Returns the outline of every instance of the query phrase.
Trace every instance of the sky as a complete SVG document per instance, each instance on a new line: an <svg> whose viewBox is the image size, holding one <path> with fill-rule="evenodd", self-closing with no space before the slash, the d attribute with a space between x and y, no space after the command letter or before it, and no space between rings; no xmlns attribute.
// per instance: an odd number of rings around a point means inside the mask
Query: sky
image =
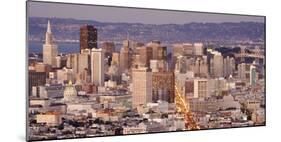
<svg viewBox="0 0 281 142"><path fill-rule="evenodd" d="M194 22L212 23L231 22L246 22L250 21L255 22L264 22L264 17L256 16L249 16L220 14L202 13L192 12L174 11L160 10L146 9L142 9L114 7L99 6L89 5L65 4L60 3L38 2L28 2L28 6L27 11L29 17L46 17L50 18L54 17L59 18L72 18L82 20L93 20L101 22L117 22L132 23L155 24L182 24Z"/></svg>

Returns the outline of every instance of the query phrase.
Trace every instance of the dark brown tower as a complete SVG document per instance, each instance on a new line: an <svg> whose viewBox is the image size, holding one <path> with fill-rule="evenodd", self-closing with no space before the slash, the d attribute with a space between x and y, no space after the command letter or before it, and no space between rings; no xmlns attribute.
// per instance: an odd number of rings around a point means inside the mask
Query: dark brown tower
<svg viewBox="0 0 281 142"><path fill-rule="evenodd" d="M88 49L97 48L97 29L90 25L85 25L87 26L82 26L80 29L80 53L82 49Z"/></svg>

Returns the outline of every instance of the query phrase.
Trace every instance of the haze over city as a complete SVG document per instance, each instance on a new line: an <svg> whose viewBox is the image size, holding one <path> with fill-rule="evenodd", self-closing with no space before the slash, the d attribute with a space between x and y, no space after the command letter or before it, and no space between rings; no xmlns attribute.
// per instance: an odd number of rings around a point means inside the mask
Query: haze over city
<svg viewBox="0 0 281 142"><path fill-rule="evenodd" d="M119 7L98 6L90 5L69 4L57 3L56 4L45 2L32 2L28 3L29 7L33 7L28 9L28 17L48 17L67 18L71 18L83 20L94 20L102 22L134 23L153 24L182 24L194 22L201 22L205 23L207 22L211 23L232 22L264 22L264 16L253 16L233 15L229 15L206 13L201 13L181 11L158 10L148 9L142 9Z"/></svg>

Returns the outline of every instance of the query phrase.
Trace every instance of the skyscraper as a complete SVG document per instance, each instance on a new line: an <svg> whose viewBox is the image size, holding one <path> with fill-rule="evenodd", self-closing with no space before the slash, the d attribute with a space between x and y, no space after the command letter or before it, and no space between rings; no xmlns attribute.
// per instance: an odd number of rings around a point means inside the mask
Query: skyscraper
<svg viewBox="0 0 281 142"><path fill-rule="evenodd" d="M148 69L144 67L139 67L137 68L133 68L132 71L132 81L133 85L132 92L132 103L133 107L136 107L143 104L144 105L145 105L150 102L152 102L152 72Z"/></svg>
<svg viewBox="0 0 281 142"><path fill-rule="evenodd" d="M112 55L111 65L115 64L118 65L118 69L120 65L120 53L116 52L113 52Z"/></svg>
<svg viewBox="0 0 281 142"><path fill-rule="evenodd" d="M204 62L206 61L202 58L196 58L196 59L190 66L192 71L194 72L195 76L202 77L207 77L208 75L208 67L207 62Z"/></svg>
<svg viewBox="0 0 281 142"><path fill-rule="evenodd" d="M157 58L159 60L166 60L167 58L167 47L165 46L161 46L158 48L158 52L156 53L158 53Z"/></svg>
<svg viewBox="0 0 281 142"><path fill-rule="evenodd" d="M140 61L140 55L139 54L135 54L133 55L132 56L131 67L137 67L135 66L144 67L144 66Z"/></svg>
<svg viewBox="0 0 281 142"><path fill-rule="evenodd" d="M152 59L157 60L165 60L167 55L167 47L161 45L161 42L156 40L154 40L150 42L147 44L147 48L148 47L152 49Z"/></svg>
<svg viewBox="0 0 281 142"><path fill-rule="evenodd" d="M104 51L106 58L108 56L112 56L112 54L115 50L115 46L114 42L112 42L106 41L108 42L103 42L101 45L101 47Z"/></svg>
<svg viewBox="0 0 281 142"><path fill-rule="evenodd" d="M208 80L206 79L194 79L194 98L205 98L209 96L208 89Z"/></svg>
<svg viewBox="0 0 281 142"><path fill-rule="evenodd" d="M186 56L182 56L180 55L178 56L177 57L177 61L175 65L175 71L181 73L186 73L188 66L188 62L187 64L188 60Z"/></svg>
<svg viewBox="0 0 281 142"><path fill-rule="evenodd" d="M71 54L67 55L67 63L66 67L69 68L73 69L74 73L78 73L78 68L79 58L79 54L77 53L73 53L75 54Z"/></svg>
<svg viewBox="0 0 281 142"><path fill-rule="evenodd" d="M201 43L194 43L193 45L194 47L194 51L193 49L194 53L193 51L194 55L200 56L203 55L203 44Z"/></svg>
<svg viewBox="0 0 281 142"><path fill-rule="evenodd" d="M152 49L151 47L147 47L143 46L144 47L139 47L138 49L138 53L140 56L140 61L143 66L148 67L150 66L150 61L152 58Z"/></svg>
<svg viewBox="0 0 281 142"><path fill-rule="evenodd" d="M147 46L151 48L152 48L152 59L153 59L157 60L158 58L158 48L160 48L161 47L160 42L161 41L154 40L147 44Z"/></svg>
<svg viewBox="0 0 281 142"><path fill-rule="evenodd" d="M226 56L228 57L224 58L223 63L223 73L225 77L228 77L233 74L233 73L235 69L235 61L233 57Z"/></svg>
<svg viewBox="0 0 281 142"><path fill-rule="evenodd" d="M43 44L43 63L46 64L53 66L51 67L56 67L57 65L57 61L56 56L58 55L58 51L57 46L58 45L54 44L53 37L51 30L51 28L50 21L48 21L47 29L45 39L45 44Z"/></svg>
<svg viewBox="0 0 281 142"><path fill-rule="evenodd" d="M77 66L78 70L78 73L82 73L85 69L89 72L87 73L90 73L91 63L90 58L91 50L87 49L83 50L82 50L80 54L78 56L78 68Z"/></svg>
<svg viewBox="0 0 281 142"><path fill-rule="evenodd" d="M85 25L87 26L82 26L80 29L80 52L83 49L88 49L97 48L97 29L90 25Z"/></svg>
<svg viewBox="0 0 281 142"><path fill-rule="evenodd" d="M120 71L123 72L124 72L129 69L130 65L129 56L129 40L125 40L123 43L123 46L120 51Z"/></svg>
<svg viewBox="0 0 281 142"><path fill-rule="evenodd" d="M152 71L153 72L158 72L159 70L159 63L158 62L160 61L156 60L150 60L150 68Z"/></svg>
<svg viewBox="0 0 281 142"><path fill-rule="evenodd" d="M223 75L223 55L222 57L221 53L217 52L218 53L214 53L213 61L213 65L214 75L216 77L222 77Z"/></svg>
<svg viewBox="0 0 281 142"><path fill-rule="evenodd" d="M104 53L102 49L100 47L99 49L93 48L91 51L91 77L92 83L94 83L96 85L103 86L104 84Z"/></svg>
<svg viewBox="0 0 281 142"><path fill-rule="evenodd" d="M250 85L255 85L256 83L256 73L257 75L256 71L256 67L253 65L251 65L250 68Z"/></svg>

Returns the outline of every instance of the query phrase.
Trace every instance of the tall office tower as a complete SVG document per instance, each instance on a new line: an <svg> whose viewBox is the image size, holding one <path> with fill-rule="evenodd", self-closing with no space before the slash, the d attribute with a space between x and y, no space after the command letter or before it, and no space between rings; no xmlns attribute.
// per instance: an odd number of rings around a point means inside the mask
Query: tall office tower
<svg viewBox="0 0 281 142"><path fill-rule="evenodd" d="M82 26L80 29L80 52L83 49L88 49L97 48L97 29L90 25L85 25L87 26Z"/></svg>
<svg viewBox="0 0 281 142"><path fill-rule="evenodd" d="M123 46L120 51L120 71L123 72L124 72L129 69L130 65L130 62L129 57L130 59L129 55L130 57L129 52L129 40L125 40L124 42L123 40Z"/></svg>
<svg viewBox="0 0 281 142"><path fill-rule="evenodd" d="M113 78L118 78L120 74L120 54L118 52L114 52L112 55L111 66L115 66L113 67L116 68L116 75L114 76L117 76ZM119 80L118 79L114 79L114 80L118 80L118 84L119 82Z"/></svg>
<svg viewBox="0 0 281 142"><path fill-rule="evenodd" d="M208 79L204 79L200 78L202 79L194 79L194 98L204 98L209 97L208 84Z"/></svg>
<svg viewBox="0 0 281 142"><path fill-rule="evenodd" d="M159 52L162 52L158 50L162 50L158 48L161 48L161 42L156 40L154 40L152 41L147 44L147 47L151 47L152 49L152 59L157 60L158 60L159 56Z"/></svg>
<svg viewBox="0 0 281 142"><path fill-rule="evenodd" d="M177 60L175 67L175 71L181 73L186 73L186 72L188 68L188 59L184 56L179 56L178 55Z"/></svg>
<svg viewBox="0 0 281 142"><path fill-rule="evenodd" d="M112 53L115 52L115 46L114 42L103 42L101 45L101 47L104 51L106 57L111 56L112 56Z"/></svg>
<svg viewBox="0 0 281 142"><path fill-rule="evenodd" d="M224 75L222 76L226 77L229 77L231 74L232 76L235 69L235 61L233 57L230 58L228 55L225 59L224 57L223 64L223 69L224 69L223 73Z"/></svg>
<svg viewBox="0 0 281 142"><path fill-rule="evenodd" d="M104 84L104 53L102 49L100 47L99 49L93 48L91 51L91 79L92 83L96 84L94 85L103 86Z"/></svg>
<svg viewBox="0 0 281 142"><path fill-rule="evenodd" d="M160 60L165 60L166 62L167 58L167 47L165 46L161 46L158 48L158 52L157 59Z"/></svg>
<svg viewBox="0 0 281 142"><path fill-rule="evenodd" d="M207 53L206 57L208 68L208 73L211 75L213 75L213 58L214 54L213 56L212 51L211 49L207 49L206 55Z"/></svg>
<svg viewBox="0 0 281 142"><path fill-rule="evenodd" d="M238 73L237 74L239 79L244 80L246 79L246 64L244 63L242 63L238 65Z"/></svg>
<svg viewBox="0 0 281 142"><path fill-rule="evenodd" d="M62 58L61 56L56 56L55 59L56 57L56 62L55 67L57 68L61 68L61 64Z"/></svg>
<svg viewBox="0 0 281 142"><path fill-rule="evenodd" d="M81 73L82 72L86 69L90 72L90 50L88 49L83 49L79 55L79 53L71 54L67 55L67 63L66 67L68 68L72 68L75 74Z"/></svg>
<svg viewBox="0 0 281 142"><path fill-rule="evenodd" d="M58 55L58 51L57 47L58 48L56 44L54 44L52 32L51 33L51 28L50 21L48 21L47 29L46 34L45 40L45 44L43 44L43 63L46 64L53 66L51 67L56 67L57 63L56 56Z"/></svg>
<svg viewBox="0 0 281 142"><path fill-rule="evenodd" d="M172 62L171 69L174 70L176 66L177 61L177 57L180 56L184 55L183 54L183 45L181 44L173 44L172 47Z"/></svg>
<svg viewBox="0 0 281 142"><path fill-rule="evenodd" d="M202 58L198 58L194 61L196 62L194 62L190 65L191 71L193 71L195 76L202 77L207 77L208 75L208 67L207 62L204 62L206 61Z"/></svg>
<svg viewBox="0 0 281 142"><path fill-rule="evenodd" d="M152 49L151 47L147 47L143 46L138 48L137 47L138 53L140 56L140 63L145 67L150 67L150 60L151 60L153 55L152 54Z"/></svg>
<svg viewBox="0 0 281 142"><path fill-rule="evenodd" d="M73 54L71 54L67 55L67 63L66 67L69 68L73 69L74 74L75 73L78 73L78 68L79 58L79 54L75 53Z"/></svg>
<svg viewBox="0 0 281 142"><path fill-rule="evenodd" d="M190 65L190 66L191 71L193 71L195 76L198 76L200 73L200 67L201 59L200 58L196 58Z"/></svg>
<svg viewBox="0 0 281 142"><path fill-rule="evenodd" d="M140 55L138 54L134 54L136 55L132 55L132 60L131 67L144 67L144 66L140 61Z"/></svg>
<svg viewBox="0 0 281 142"><path fill-rule="evenodd" d="M200 70L199 74L200 78L202 76L203 77L207 77L208 75L208 66L207 62L203 61L205 60L200 60L199 65L200 63L199 70Z"/></svg>
<svg viewBox="0 0 281 142"><path fill-rule="evenodd" d="M223 75L223 55L222 57L221 53L217 52L218 53L214 53L213 63L214 77L222 77Z"/></svg>
<svg viewBox="0 0 281 142"><path fill-rule="evenodd" d="M132 104L134 108L140 105L146 105L147 103L152 102L152 73L148 68L144 67L140 67L136 68L132 68L132 85L133 83L132 92Z"/></svg>
<svg viewBox="0 0 281 142"><path fill-rule="evenodd" d="M159 100L165 101L171 103L175 102L174 101L174 88L175 82L174 73L172 72L156 72L152 73L152 100L153 102L157 102Z"/></svg>
<svg viewBox="0 0 281 142"><path fill-rule="evenodd" d="M257 78L256 67L254 65L250 65L250 85L255 85L256 83Z"/></svg>
<svg viewBox="0 0 281 142"><path fill-rule="evenodd" d="M83 71L78 74L78 76L76 80L78 80L79 79L82 84L90 83L91 82L90 73L89 69L90 70L90 69L91 68L87 69L84 69Z"/></svg>
<svg viewBox="0 0 281 142"><path fill-rule="evenodd" d="M91 50L89 49L84 49L80 51L82 52L78 55L78 64L77 69L78 67L78 71L77 73L81 74L83 72L86 70L87 70L87 73L90 74L91 70Z"/></svg>
<svg viewBox="0 0 281 142"><path fill-rule="evenodd" d="M202 61L204 65L202 67L200 70L201 70L201 72L206 74L206 77L210 76L209 75L209 70L208 59L209 58L205 55L202 56Z"/></svg>
<svg viewBox="0 0 281 142"><path fill-rule="evenodd" d="M202 56L203 54L203 43L194 43L193 45L194 47L193 54L197 56Z"/></svg>
<svg viewBox="0 0 281 142"><path fill-rule="evenodd" d="M119 66L118 67L119 69L120 61L120 54L117 52L113 52L112 55L111 65L115 64Z"/></svg>
<svg viewBox="0 0 281 142"><path fill-rule="evenodd" d="M150 68L152 71L153 72L158 72L159 71L159 67L158 60L150 60Z"/></svg>

